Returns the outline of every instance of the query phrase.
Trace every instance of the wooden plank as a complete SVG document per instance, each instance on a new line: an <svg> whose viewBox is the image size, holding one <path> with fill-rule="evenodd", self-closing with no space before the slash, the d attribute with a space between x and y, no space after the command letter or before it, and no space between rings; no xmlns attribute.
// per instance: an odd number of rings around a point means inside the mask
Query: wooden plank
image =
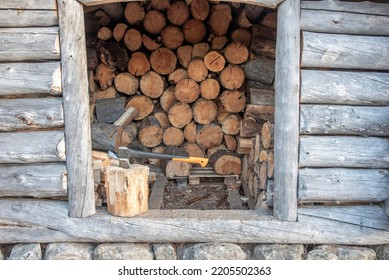
<svg viewBox="0 0 389 280"><path fill-rule="evenodd" d="M322 217L327 212L329 216L333 212L332 207L323 208L320 217L316 217L307 210L299 215L298 222L284 222L273 217L269 211L259 210L221 211L193 210L150 210L149 212L130 219L112 216L102 209L98 210L97 214L85 219L73 219L68 217L67 202L26 199L0 199L0 219L21 223L34 229L39 228L45 234L41 236L34 234L29 235L29 242L51 242L45 230L51 229L58 233L52 238L58 241L60 233L63 238L62 242L158 242L213 242L252 243L272 243L317 244L372 245L385 244L389 242L389 227L382 229L388 223L389 217L380 220L382 209L374 207L374 214L366 213L365 209L355 210L363 224L354 223L355 219L347 224L348 216L343 218L340 211L336 219ZM11 243L18 243L19 239L25 238L26 229L22 227L20 232L15 231L12 237L8 236L6 240ZM4 236L4 229L0 228L0 237ZM351 210L347 211L348 207L343 207L346 216ZM370 217L376 220L369 223Z"/></svg>
<svg viewBox="0 0 389 280"><path fill-rule="evenodd" d="M26 165L0 165L0 196L5 197L9 196L14 197L23 197L30 196L39 198L61 196L67 196L66 177L66 168L65 164L30 164Z"/></svg>
<svg viewBox="0 0 389 280"><path fill-rule="evenodd" d="M364 105L389 105L389 73L379 72L356 72L334 71L302 70L301 73L301 96L300 103L307 103L334 104Z"/></svg>
<svg viewBox="0 0 389 280"><path fill-rule="evenodd" d="M299 159L300 167L341 167L364 168L389 168L389 138L369 137L347 136L300 136L300 155Z"/></svg>
<svg viewBox="0 0 389 280"><path fill-rule="evenodd" d="M320 134L343 135L383 136L389 136L389 106L354 106L332 105L301 105L300 114L300 134Z"/></svg>
<svg viewBox="0 0 389 280"><path fill-rule="evenodd" d="M60 58L59 36L58 31L58 27L28 27L24 28L0 28L0 36L2 43L0 46L0 62L18 61L41 60L59 60Z"/></svg>
<svg viewBox="0 0 389 280"><path fill-rule="evenodd" d="M91 153L91 134L89 105L86 49L84 19L83 7L80 3L74 0L68 1L59 1L58 4L60 22L62 69L63 74L62 79L63 89L66 145L67 157L68 183L69 213L70 217L85 217L95 214L94 186Z"/></svg>
<svg viewBox="0 0 389 280"><path fill-rule="evenodd" d="M65 150L64 135L63 131L35 131L33 132L7 132L1 133L0 142L1 149L0 152L0 163L33 163L54 162L65 161Z"/></svg>
<svg viewBox="0 0 389 280"><path fill-rule="evenodd" d="M60 62L38 62L36 63L0 63L0 73L2 73L0 77L0 96L5 95L45 93L55 95L60 95L62 92L61 73Z"/></svg>
<svg viewBox="0 0 389 280"><path fill-rule="evenodd" d="M362 69L385 70L389 70L389 37L375 36L367 36L336 34L331 34L307 32L303 32L303 44L302 59L301 63L302 67L323 67L349 69Z"/></svg>
<svg viewBox="0 0 389 280"><path fill-rule="evenodd" d="M275 98L275 127L274 152L276 165L275 166L274 215L281 220L295 221L297 217L297 188L298 166L298 156L299 134L298 130L299 116L299 102L300 44L299 28L300 8L300 1L287 0L280 5L278 11L278 24L276 54L277 58L276 65L275 88L276 95Z"/></svg>
<svg viewBox="0 0 389 280"><path fill-rule="evenodd" d="M353 2L349 2L340 0L329 0L319 1L301 1L301 9L323 10L336 11L343 11L360 14L385 15L385 16L389 15L389 6L385 3L380 3L368 1Z"/></svg>
<svg viewBox="0 0 389 280"><path fill-rule="evenodd" d="M32 99L0 99L0 131L32 130L37 129L58 128L64 126L64 122L62 104L62 98L36 98Z"/></svg>
<svg viewBox="0 0 389 280"><path fill-rule="evenodd" d="M30 10L0 10L0 27L39 27L58 26L58 16L56 11Z"/></svg>
<svg viewBox="0 0 389 280"><path fill-rule="evenodd" d="M357 169L335 168L305 168L299 170L299 185L298 192L299 202L326 202L330 201L337 202L380 202L389 198L389 171L385 169Z"/></svg>
<svg viewBox="0 0 389 280"><path fill-rule="evenodd" d="M148 205L149 203L149 209L160 209L162 205L164 191L167 180L166 176L161 175L157 176L156 175L156 180L153 185L150 195Z"/></svg>
<svg viewBox="0 0 389 280"><path fill-rule="evenodd" d="M1 0L0 3L0 9L18 9L25 10L23 9L36 10L56 10L57 8L57 0Z"/></svg>
<svg viewBox="0 0 389 280"><path fill-rule="evenodd" d="M372 15L343 12L324 11L318 10L315 11L302 9L301 12L301 30L314 32L335 33L349 34L368 35L380 35L382 36L389 35L389 30L387 27L389 24L389 14L385 16Z"/></svg>

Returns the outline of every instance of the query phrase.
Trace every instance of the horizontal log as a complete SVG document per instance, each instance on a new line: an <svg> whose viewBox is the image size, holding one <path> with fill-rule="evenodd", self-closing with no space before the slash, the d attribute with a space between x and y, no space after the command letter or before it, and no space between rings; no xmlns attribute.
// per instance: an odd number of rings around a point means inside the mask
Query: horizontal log
<svg viewBox="0 0 389 280"><path fill-rule="evenodd" d="M389 35L389 29L385 27L389 26L389 16L383 16L351 13L347 12L342 12L324 11L318 10L316 11L301 9L301 17L300 24L301 30L306 31L330 33L354 34L363 35L380 35L382 36Z"/></svg>
<svg viewBox="0 0 389 280"><path fill-rule="evenodd" d="M356 35L334 34L303 32L302 35L303 46L301 67L323 67L349 69L362 69L385 70L389 70L389 37L375 36L362 36Z"/></svg>
<svg viewBox="0 0 389 280"><path fill-rule="evenodd" d="M1 134L0 143L1 148L0 153L0 163L23 163L54 162L65 161L65 154L64 131L42 131L40 132L5 132Z"/></svg>
<svg viewBox="0 0 389 280"><path fill-rule="evenodd" d="M16 61L39 60L59 60L60 58L59 36L58 27L33 27L28 28L4 28L0 29L0 37L2 41L0 45L0 62Z"/></svg>
<svg viewBox="0 0 389 280"><path fill-rule="evenodd" d="M8 131L25 130L55 128L63 127L64 125L63 109L62 104L62 98L35 98L33 99L0 99L0 131Z"/></svg>
<svg viewBox="0 0 389 280"><path fill-rule="evenodd" d="M334 104L364 105L389 105L389 73L377 72L355 72L333 71L301 70L301 96L300 103L307 103Z"/></svg>
<svg viewBox="0 0 389 280"><path fill-rule="evenodd" d="M53 10L49 11L35 10L0 10L0 27L31 27L38 26L43 27L54 26L58 26L58 17L57 12Z"/></svg>
<svg viewBox="0 0 389 280"><path fill-rule="evenodd" d="M389 171L385 169L357 169L335 168L305 168L299 170L298 199L300 203L309 202L379 202L383 201L389 197Z"/></svg>
<svg viewBox="0 0 389 280"><path fill-rule="evenodd" d="M347 136L300 136L299 167L340 167L363 168L389 168L389 158L388 154L389 148L389 138L369 137Z"/></svg>
<svg viewBox="0 0 389 280"><path fill-rule="evenodd" d="M383 136L389 136L389 106L354 106L332 105L300 105L300 134L320 134L343 135Z"/></svg>
<svg viewBox="0 0 389 280"><path fill-rule="evenodd" d="M16 197L24 197L29 196L41 198L48 197L67 196L67 189L66 164L30 164L28 165L0 165L0 196L5 197L9 196Z"/></svg>
<svg viewBox="0 0 389 280"><path fill-rule="evenodd" d="M321 10L338 11L344 11L352 13L362 14L383 15L387 16L389 13L389 5L386 3L379 3L371 1L361 1L357 2L337 0L330 0L320 1L315 0L311 1L301 1L301 9Z"/></svg>
<svg viewBox="0 0 389 280"><path fill-rule="evenodd" d="M1 0L0 3L0 9L18 9L25 10L23 9L34 10L56 10L57 8L57 1L55 0Z"/></svg>

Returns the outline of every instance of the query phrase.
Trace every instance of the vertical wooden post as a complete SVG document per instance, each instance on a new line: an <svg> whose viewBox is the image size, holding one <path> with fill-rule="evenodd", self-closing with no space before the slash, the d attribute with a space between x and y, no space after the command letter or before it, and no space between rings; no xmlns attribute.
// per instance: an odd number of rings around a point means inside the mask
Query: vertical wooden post
<svg viewBox="0 0 389 280"><path fill-rule="evenodd" d="M389 217L389 198L385 200L384 203L385 212Z"/></svg>
<svg viewBox="0 0 389 280"><path fill-rule="evenodd" d="M61 53L62 69L63 102L64 110L66 153L68 183L69 217L86 217L95 213L94 192L91 150L91 141L87 71L87 65L85 41L84 12L82 4L75 0L58 0Z"/></svg>
<svg viewBox="0 0 389 280"><path fill-rule="evenodd" d="M274 150L275 160L274 201L274 216L281 220L292 221L296 221L297 217L297 196L298 162L299 124L299 84L300 36L300 1L292 0L286 0L278 7L276 58L275 89L275 152Z"/></svg>

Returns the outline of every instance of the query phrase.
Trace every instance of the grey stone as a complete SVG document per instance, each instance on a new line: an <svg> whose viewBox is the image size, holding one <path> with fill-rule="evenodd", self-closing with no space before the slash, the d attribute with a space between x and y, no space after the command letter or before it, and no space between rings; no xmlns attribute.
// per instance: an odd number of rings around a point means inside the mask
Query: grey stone
<svg viewBox="0 0 389 280"><path fill-rule="evenodd" d="M95 246L91 244L87 243L51 243L47 245L44 257L45 260L92 260L92 258Z"/></svg>
<svg viewBox="0 0 389 280"><path fill-rule="evenodd" d="M389 244L384 244L386 245L380 245L375 247L376 256L378 260L389 260Z"/></svg>
<svg viewBox="0 0 389 280"><path fill-rule="evenodd" d="M372 260L376 259L376 254L374 250L369 248L352 246L348 246L326 245L321 245L308 252L307 257L308 260L319 260L321 259L326 260L330 259L331 260L335 259L344 260Z"/></svg>
<svg viewBox="0 0 389 280"><path fill-rule="evenodd" d="M0 250L0 260L4 260L5 258L5 257L1 249Z"/></svg>
<svg viewBox="0 0 389 280"><path fill-rule="evenodd" d="M8 259L9 260L42 260L42 252L40 244L16 244L12 249L12 250Z"/></svg>
<svg viewBox="0 0 389 280"><path fill-rule="evenodd" d="M101 244L97 246L92 257L96 260L154 260L154 255L150 245L139 244L127 243L114 243L110 244Z"/></svg>
<svg viewBox="0 0 389 280"><path fill-rule="evenodd" d="M182 259L185 260L246 260L248 256L241 248L241 247L235 244L227 243L205 243L203 244L196 244L184 249Z"/></svg>
<svg viewBox="0 0 389 280"><path fill-rule="evenodd" d="M153 249L156 261L157 260L176 260L177 258L177 256L176 251L173 245L166 243L162 244L153 244Z"/></svg>
<svg viewBox="0 0 389 280"><path fill-rule="evenodd" d="M254 248L254 258L258 260L302 260L304 253L304 246L302 245L275 244L274 244L262 244L264 245L259 245Z"/></svg>

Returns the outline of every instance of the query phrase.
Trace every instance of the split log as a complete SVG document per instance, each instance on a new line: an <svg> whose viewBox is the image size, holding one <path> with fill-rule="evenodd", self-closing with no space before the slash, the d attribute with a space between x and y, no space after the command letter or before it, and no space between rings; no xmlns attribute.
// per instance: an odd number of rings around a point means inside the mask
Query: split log
<svg viewBox="0 0 389 280"><path fill-rule="evenodd" d="M208 21L210 31L217 36L221 36L226 34L232 19L231 9L229 5L227 4L218 4L212 6L210 14L209 23Z"/></svg>
<svg viewBox="0 0 389 280"><path fill-rule="evenodd" d="M95 14L95 16L99 18L98 23L99 26L106 26L110 24L112 20L110 16L105 12L102 10L97 10Z"/></svg>
<svg viewBox="0 0 389 280"><path fill-rule="evenodd" d="M260 105L247 104L245 109L244 118L251 117L255 119L258 123L262 123L265 119L265 121L269 121L274 123L274 116L275 108L274 106Z"/></svg>
<svg viewBox="0 0 389 280"><path fill-rule="evenodd" d="M193 80L188 78L189 79L184 79L177 83L175 90L175 94L177 99L182 102L187 103L191 103L195 101L199 97L200 93L200 89L198 84Z"/></svg>
<svg viewBox="0 0 389 280"><path fill-rule="evenodd" d="M129 24L134 25L141 23L145 17L145 11L143 7L142 3L136 2L131 2L127 4L125 9L124 11L124 15L126 20Z"/></svg>
<svg viewBox="0 0 389 280"><path fill-rule="evenodd" d="M143 26L148 33L153 34L160 34L163 29L165 28L166 24L166 19L164 15L160 12L155 10L151 10L146 13L146 14L143 21Z"/></svg>
<svg viewBox="0 0 389 280"><path fill-rule="evenodd" d="M144 53L140 52L134 52L131 56L130 60L128 62L128 71L133 75L138 77L143 75L149 71L150 69L150 65L149 61Z"/></svg>
<svg viewBox="0 0 389 280"><path fill-rule="evenodd" d="M126 32L123 39L125 46L131 51L136 51L140 49L142 45L143 38L141 33L137 30L133 28L131 28L126 31Z"/></svg>
<svg viewBox="0 0 389 280"><path fill-rule="evenodd" d="M101 150L108 151L108 150L117 151L120 145L123 128L122 127L109 124L101 123L94 123L91 130L92 144L92 148L97 150Z"/></svg>
<svg viewBox="0 0 389 280"><path fill-rule="evenodd" d="M261 138L263 145L264 148L266 149L273 148L274 146L274 127L273 123L269 122L267 122L263 124L261 132Z"/></svg>
<svg viewBox="0 0 389 280"><path fill-rule="evenodd" d="M174 85L176 84L183 79L187 79L188 77L188 73L185 69L179 68L181 69L177 69L170 74L168 78L169 83Z"/></svg>
<svg viewBox="0 0 389 280"><path fill-rule="evenodd" d="M266 162L262 162L260 165L259 178L259 187L261 190L265 190L266 189L267 179L267 164Z"/></svg>
<svg viewBox="0 0 389 280"><path fill-rule="evenodd" d="M221 144L223 140L223 132L221 128L221 127L214 123L213 123L206 125L202 126L202 125L197 126L196 140L197 144L204 149L208 149L217 146Z"/></svg>
<svg viewBox="0 0 389 280"><path fill-rule="evenodd" d="M258 55L263 56L270 59L275 60L276 42L272 40L259 37L259 38L254 37L251 44L250 49L252 52Z"/></svg>
<svg viewBox="0 0 389 280"><path fill-rule="evenodd" d="M212 49L216 50L220 50L224 48L224 47L228 42L228 38L225 36L217 36L212 39L211 48Z"/></svg>
<svg viewBox="0 0 389 280"><path fill-rule="evenodd" d="M125 98L123 97L118 97L120 98L106 99L100 99L96 100L96 112L97 120L101 123L113 123L124 113L125 105Z"/></svg>
<svg viewBox="0 0 389 280"><path fill-rule="evenodd" d="M191 164L186 162L172 161L171 159L170 161L162 160L160 164L161 166L165 171L166 175L169 178L180 177L188 177L191 169ZM168 154L172 155L189 156L187 151L182 147L172 146L170 146L165 149L165 153Z"/></svg>
<svg viewBox="0 0 389 280"><path fill-rule="evenodd" d="M140 89L143 94L150 97L151 98L157 98L161 96L164 91L165 87L165 80L157 73L153 71L149 71L141 77L140 82Z"/></svg>
<svg viewBox="0 0 389 280"><path fill-rule="evenodd" d="M123 23L119 23L114 27L113 32L113 36L116 41L119 42L123 39L128 27L127 24Z"/></svg>
<svg viewBox="0 0 389 280"><path fill-rule="evenodd" d="M118 21L123 19L123 13L124 13L122 4L120 3L108 3L102 6L102 10L108 14L113 20Z"/></svg>
<svg viewBox="0 0 389 280"><path fill-rule="evenodd" d="M138 125L134 123L130 123L132 124L127 125L123 130L121 138L120 146L129 146L132 142L136 140L138 133Z"/></svg>
<svg viewBox="0 0 389 280"><path fill-rule="evenodd" d="M276 29L277 27L277 12L272 12L265 15L261 22L262 25L265 26Z"/></svg>
<svg viewBox="0 0 389 280"><path fill-rule="evenodd" d="M236 150L237 146L237 141L235 137L231 135L224 135L224 140L226 147L229 151L234 152Z"/></svg>
<svg viewBox="0 0 389 280"><path fill-rule="evenodd" d="M184 131L184 136L187 141L191 143L196 143L197 123L193 121L194 122L192 122L185 126Z"/></svg>
<svg viewBox="0 0 389 280"><path fill-rule="evenodd" d="M245 28L250 28L252 25L252 23L251 23L246 15L245 9L239 9L237 12L237 16L235 20L237 25L240 27Z"/></svg>
<svg viewBox="0 0 389 280"><path fill-rule="evenodd" d="M133 217L148 211L148 182L149 168L145 166L133 164L127 169L109 166L106 173L107 204L108 211L111 215L126 217Z"/></svg>
<svg viewBox="0 0 389 280"><path fill-rule="evenodd" d="M168 9L167 10L167 17L170 23L174 25L180 26L187 22L189 18L190 14L189 8L187 4L183 1L177 1L173 3L172 3Z"/></svg>
<svg viewBox="0 0 389 280"><path fill-rule="evenodd" d="M191 60L192 58L192 51L193 47L190 45L184 45L186 46L182 46L177 49L177 57L181 65L186 68Z"/></svg>
<svg viewBox="0 0 389 280"><path fill-rule="evenodd" d="M134 76L127 72L122 72L115 77L114 82L115 87L118 91L127 95L134 95L137 91L139 87L139 83L138 79L134 77Z"/></svg>
<svg viewBox="0 0 389 280"><path fill-rule="evenodd" d="M140 96L135 96L131 98L127 104L127 108L130 107L134 107L139 113L135 120L141 120L152 113L154 109L154 105L151 99L147 96L143 95L138 95Z"/></svg>
<svg viewBox="0 0 389 280"><path fill-rule="evenodd" d="M152 148L152 152L155 153L163 154L165 151L166 147L164 146L159 146ZM157 166L159 166L159 165L161 161L160 159L153 159L151 158L148 160L149 164Z"/></svg>
<svg viewBox="0 0 389 280"><path fill-rule="evenodd" d="M153 114L153 115L158 121L162 129L166 129L170 127L171 125L169 120L165 111L161 110L156 110Z"/></svg>
<svg viewBox="0 0 389 280"><path fill-rule="evenodd" d="M248 29L244 28L236 28L231 34L231 40L234 42L238 42L242 43L245 47L249 48L251 44L252 40L252 35L250 31Z"/></svg>
<svg viewBox="0 0 389 280"><path fill-rule="evenodd" d="M249 102L250 104L259 105L267 105L274 106L275 102L275 94L274 90L252 88L248 87L248 96Z"/></svg>
<svg viewBox="0 0 389 280"><path fill-rule="evenodd" d="M153 51L150 57L150 63L153 70L159 74L163 75L167 75L171 73L175 70L177 62L177 58L175 54L170 50L166 48L160 48L154 51Z"/></svg>
<svg viewBox="0 0 389 280"><path fill-rule="evenodd" d="M221 124L223 132L228 135L238 135L240 132L240 122L241 120L239 116L233 114L225 118Z"/></svg>
<svg viewBox="0 0 389 280"><path fill-rule="evenodd" d="M106 41L112 38L113 35L112 30L106 27L101 27L103 28L100 28L97 34L97 38L101 40Z"/></svg>
<svg viewBox="0 0 389 280"><path fill-rule="evenodd" d="M161 41L163 45L167 48L172 50L176 49L181 46L184 41L184 35L182 31L177 27L173 25L171 25L164 28L161 33Z"/></svg>
<svg viewBox="0 0 389 280"><path fill-rule="evenodd" d="M111 68L117 68L123 71L126 69L129 60L126 49L121 47L120 45L114 42L106 42L100 41L97 46L97 47L99 54L100 60L106 65Z"/></svg>
<svg viewBox="0 0 389 280"><path fill-rule="evenodd" d="M113 84L113 80L115 76L115 72L114 69L111 68L102 63L97 67L96 71L95 80L99 82L100 86L102 89L106 89L112 85Z"/></svg>
<svg viewBox="0 0 389 280"><path fill-rule="evenodd" d="M208 17L210 8L209 5L208 0L193 0L190 5L190 10L193 18L204 21L207 17Z"/></svg>
<svg viewBox="0 0 389 280"><path fill-rule="evenodd" d="M205 65L209 71L214 72L219 72L223 70L226 62L224 56L217 51L211 51L204 56L204 61Z"/></svg>
<svg viewBox="0 0 389 280"><path fill-rule="evenodd" d="M257 122L255 119L251 117L247 117L242 120L241 123L240 137L254 137L255 135L260 133L262 129L262 122Z"/></svg>
<svg viewBox="0 0 389 280"><path fill-rule="evenodd" d="M210 48L209 44L205 42L199 42L201 43L193 44L192 52L192 56L193 58L197 57L204 58L205 55L209 52Z"/></svg>
<svg viewBox="0 0 389 280"><path fill-rule="evenodd" d="M267 151L265 150L261 150L259 154L259 162L262 162L267 161L268 157Z"/></svg>
<svg viewBox="0 0 389 280"><path fill-rule="evenodd" d="M239 138L238 140L237 153L240 154L250 154L250 152L252 148L252 143L251 138Z"/></svg>
<svg viewBox="0 0 389 280"><path fill-rule="evenodd" d="M218 110L216 119L219 124L223 122L225 118L232 114L232 113L229 112L225 110L225 109L221 102L218 102Z"/></svg>
<svg viewBox="0 0 389 280"><path fill-rule="evenodd" d="M274 176L274 167L275 169L274 160L274 156L273 152L271 152L268 154L267 165L267 174L268 178L273 178Z"/></svg>
<svg viewBox="0 0 389 280"><path fill-rule="evenodd" d="M220 175L228 175L233 174L237 175L241 174L242 168L241 163L241 159L235 154L227 151L223 151L221 150L212 154L209 160L210 163L213 167L216 173Z"/></svg>
<svg viewBox="0 0 389 280"><path fill-rule="evenodd" d="M94 98L96 99L100 99L113 98L117 97L118 93L115 88L116 87L112 86L104 90L100 89L95 92L94 93Z"/></svg>
<svg viewBox="0 0 389 280"><path fill-rule="evenodd" d="M192 157L203 157L205 156L204 152L199 145L195 143L185 142L183 145L183 146L188 153L189 156Z"/></svg>
<svg viewBox="0 0 389 280"><path fill-rule="evenodd" d="M268 59L264 57L258 57L256 58L248 61L245 65L244 71L247 79L250 80L255 81L266 84L272 84L274 79L275 73L275 61L273 60Z"/></svg>
<svg viewBox="0 0 389 280"><path fill-rule="evenodd" d="M238 113L243 111L246 104L246 98L243 92L236 90L225 90L220 97L220 100L222 104L224 109L228 112L233 113Z"/></svg>
<svg viewBox="0 0 389 280"><path fill-rule="evenodd" d="M163 134L163 130L162 130L158 121L155 117L151 116L148 116L142 120L140 124L138 138L140 143L144 146L150 148L158 146L162 142Z"/></svg>
<svg viewBox="0 0 389 280"><path fill-rule="evenodd" d="M207 149L207 156L210 157L215 153L219 151L226 151L227 149L225 145L223 144L216 146L212 148Z"/></svg>
<svg viewBox="0 0 389 280"><path fill-rule="evenodd" d="M193 117L196 122L200 124L208 124L214 121L216 117L217 113L217 107L215 103L213 101L201 98L199 98L194 104L192 108L193 112Z"/></svg>
<svg viewBox="0 0 389 280"><path fill-rule="evenodd" d="M241 88L244 82L245 78L245 72L238 66L234 65L230 65L226 67L225 67L221 73L220 74L219 78L222 86L227 89L233 90Z"/></svg>
<svg viewBox="0 0 389 280"><path fill-rule="evenodd" d="M142 41L145 48L151 51L154 51L161 47L161 44L156 41L152 39L148 36L145 34L143 34L142 37Z"/></svg>
<svg viewBox="0 0 389 280"><path fill-rule="evenodd" d="M151 7L156 10L160 11L164 11L168 9L170 6L170 0L151 0L150 3Z"/></svg>
<svg viewBox="0 0 389 280"><path fill-rule="evenodd" d="M256 23L259 18L261 15L264 9L265 8L257 5L250 4L246 4L245 7L244 11L245 11L247 17L251 23Z"/></svg>
<svg viewBox="0 0 389 280"><path fill-rule="evenodd" d="M205 26L203 22L198 20L193 19L189 19L184 25L183 28L183 32L185 40L190 43L195 44L201 42L204 38L205 36L207 31Z"/></svg>
<svg viewBox="0 0 389 280"><path fill-rule="evenodd" d="M166 112L168 112L173 104L177 101L177 99L175 93L175 86L171 86L167 88L166 88L160 97L160 105L162 109Z"/></svg>
<svg viewBox="0 0 389 280"><path fill-rule="evenodd" d="M188 104L180 102L176 102L176 103L172 105L170 109L169 108L168 117L170 122L174 127L181 128L185 127L185 126L191 122L193 116L191 107Z"/></svg>
<svg viewBox="0 0 389 280"><path fill-rule="evenodd" d="M197 82L200 82L206 79L208 75L208 69L203 61L203 59L199 58L195 58L191 60L188 65L187 68L188 77L193 80Z"/></svg>
<svg viewBox="0 0 389 280"><path fill-rule="evenodd" d="M138 112L135 108L131 107L127 107L125 111L113 124L117 126L120 126L125 128L127 125L131 123L138 114Z"/></svg>
<svg viewBox="0 0 389 280"><path fill-rule="evenodd" d="M225 50L224 51L224 55L227 61L231 64L241 64L246 62L249 56L249 52L247 48L243 43L239 42L233 42L226 46Z"/></svg>
<svg viewBox="0 0 389 280"><path fill-rule="evenodd" d="M212 100L216 98L219 95L220 91L220 86L219 82L215 79L206 79L200 83L200 91L201 97L206 98L204 99Z"/></svg>
<svg viewBox="0 0 389 280"><path fill-rule="evenodd" d="M167 128L163 133L163 143L167 146L179 146L183 144L184 142L184 134L182 130L175 127L169 127L171 128Z"/></svg>

